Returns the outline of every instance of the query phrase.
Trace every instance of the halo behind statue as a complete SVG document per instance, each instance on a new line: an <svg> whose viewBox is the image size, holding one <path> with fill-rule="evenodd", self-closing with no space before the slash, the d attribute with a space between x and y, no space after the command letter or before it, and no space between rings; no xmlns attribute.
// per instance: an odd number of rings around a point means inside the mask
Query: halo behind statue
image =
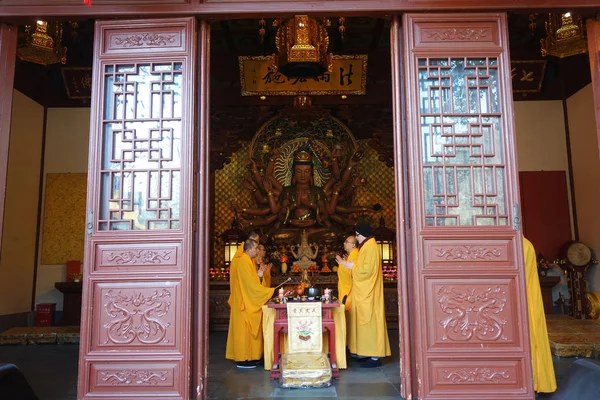
<svg viewBox="0 0 600 400"><path fill-rule="evenodd" d="M347 150L343 156L339 157L340 162L345 165L350 157L357 148L356 140L348 128L341 121L327 114L316 119L307 127L298 124L296 120L290 117L276 116L264 124L254 135L249 151L249 156L263 166L267 165L273 149L281 150L280 154L274 160L275 166L273 176L284 186L290 186L292 177L292 166L294 153L303 146L308 147L312 156L314 171L314 184L321 188L331 176L330 165L332 156L331 152L336 146Z"/></svg>

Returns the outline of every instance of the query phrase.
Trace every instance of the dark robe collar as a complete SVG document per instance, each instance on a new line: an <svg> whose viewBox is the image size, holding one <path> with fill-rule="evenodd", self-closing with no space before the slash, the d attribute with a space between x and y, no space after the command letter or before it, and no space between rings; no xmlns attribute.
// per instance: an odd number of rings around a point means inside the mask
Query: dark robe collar
<svg viewBox="0 0 600 400"><path fill-rule="evenodd" d="M365 240L361 243L359 244L358 249L360 250L365 243L369 240L375 237L371 236L373 235L370 236L365 238Z"/></svg>

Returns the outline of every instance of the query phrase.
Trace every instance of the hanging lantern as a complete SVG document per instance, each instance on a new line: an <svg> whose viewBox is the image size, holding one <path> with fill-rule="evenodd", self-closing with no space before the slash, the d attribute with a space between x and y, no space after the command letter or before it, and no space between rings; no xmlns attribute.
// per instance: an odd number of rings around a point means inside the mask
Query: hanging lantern
<svg viewBox="0 0 600 400"><path fill-rule="evenodd" d="M330 22L324 18L321 23L315 18L304 15L297 15L282 22L275 20L274 25L279 25L276 35L276 45L278 53L273 55L274 67L282 74L289 78L316 78L326 72L332 72L332 54L328 54L329 38L325 26Z"/></svg>
<svg viewBox="0 0 600 400"><path fill-rule="evenodd" d="M243 241L246 236L245 232L241 228L239 222L234 218L230 228L221 234L221 237L225 244L224 251L225 265L229 266L239 247L239 246Z"/></svg>
<svg viewBox="0 0 600 400"><path fill-rule="evenodd" d="M393 265L395 258L395 242L396 236L395 231L385 227L385 222L383 217L381 217L379 223L379 227L373 230L373 235L376 240L380 250L382 261L382 265Z"/></svg>
<svg viewBox="0 0 600 400"><path fill-rule="evenodd" d="M46 66L52 64L59 63L66 64L66 58L67 48L62 46L62 41L63 31L62 22L50 22L38 20L34 26L26 25L23 32L19 34L19 42L17 50L18 57L22 60Z"/></svg>
<svg viewBox="0 0 600 400"><path fill-rule="evenodd" d="M583 26L583 21L581 17L574 17L570 11L562 14L555 14L549 13L547 22L545 24L547 38L540 40L542 56L553 56L561 58L569 57L575 55L588 52L587 40Z"/></svg>

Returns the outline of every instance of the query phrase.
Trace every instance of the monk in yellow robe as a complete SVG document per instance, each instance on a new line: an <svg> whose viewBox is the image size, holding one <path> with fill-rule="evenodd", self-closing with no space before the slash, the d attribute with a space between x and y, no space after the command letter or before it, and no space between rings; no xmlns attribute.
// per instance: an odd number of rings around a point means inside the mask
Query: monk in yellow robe
<svg viewBox="0 0 600 400"><path fill-rule="evenodd" d="M249 240L253 240L258 243L259 243L260 235L256 232L253 231L249 233L248 238ZM237 257L241 256L244 252L244 246L245 242L241 242L237 249L236 254L235 252L234 258ZM263 271L261 271L259 277L261 281L261 284L266 287L270 287L270 281L271 283L270 276L270 270L268 273L268 286L263 283L264 282L263 277ZM252 259L253 263L256 263L258 258L258 255ZM265 247L259 244L259 249L260 251L260 246ZM257 267L257 272L258 274L259 270Z"/></svg>
<svg viewBox="0 0 600 400"><path fill-rule="evenodd" d="M533 245L528 239L523 238L525 264L526 286L528 309L528 314L530 337L530 343L532 359L534 391L539 392L550 393L555 391L557 387L550 348L542 297L537 266L536 253Z"/></svg>
<svg viewBox="0 0 600 400"><path fill-rule="evenodd" d="M351 307L352 274L352 269L344 267L342 263L338 262L338 268L337 272L338 278L338 297L341 302L345 297L345 311L348 312ZM358 259L358 243L355 236L348 236L344 243L344 249L348 255L345 261L351 262L352 264L356 264Z"/></svg>
<svg viewBox="0 0 600 400"><path fill-rule="evenodd" d="M350 352L366 359L360 367L372 368L381 366L379 358L391 355L385 317L383 279L380 249L373 237L371 228L368 224L360 223L355 228L357 239L359 243L359 252L356 264L348 266L349 263L343 263L344 267L352 268L352 302L349 314L350 322L348 326L348 345Z"/></svg>
<svg viewBox="0 0 600 400"><path fill-rule="evenodd" d="M244 252L239 256L235 256L230 267L230 297L228 302L231 309L226 351L226 358L236 361L239 368L255 368L263 353L262 316L262 307L273 295L275 289L263 287L260 282L253 259L258 253L257 243L253 240L247 240L244 245Z"/></svg>
<svg viewBox="0 0 600 400"><path fill-rule="evenodd" d="M270 270L271 272L272 263L267 264L265 259L266 255L266 250L263 244L258 244L259 249L258 254L256 258L257 272L263 286L269 288L271 287L271 275Z"/></svg>
<svg viewBox="0 0 600 400"><path fill-rule="evenodd" d="M253 231L249 233L248 238L248 239L253 240L258 244L259 243L260 235L256 232ZM237 249L236 254L235 252L234 258L240 256L244 253L244 246L245 242L241 242Z"/></svg>

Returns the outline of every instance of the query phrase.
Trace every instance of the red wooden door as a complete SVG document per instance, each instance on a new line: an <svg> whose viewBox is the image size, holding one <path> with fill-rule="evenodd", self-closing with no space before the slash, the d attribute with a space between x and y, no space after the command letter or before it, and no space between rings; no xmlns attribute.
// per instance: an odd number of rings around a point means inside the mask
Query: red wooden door
<svg viewBox="0 0 600 400"><path fill-rule="evenodd" d="M506 18L504 14L410 14L403 17L407 98L407 123L411 228L409 232L410 254L412 261L411 303L413 307L413 355L418 373L417 396L422 399L502 399L533 398L527 322L521 234L519 230L518 190Z"/></svg>
<svg viewBox="0 0 600 400"><path fill-rule="evenodd" d="M78 398L111 399L121 398L188 399L191 391L192 231L192 214L193 182L192 178L195 64L195 22L193 18L155 20L101 21L96 23L95 36L87 205L88 213L84 274Z"/></svg>

